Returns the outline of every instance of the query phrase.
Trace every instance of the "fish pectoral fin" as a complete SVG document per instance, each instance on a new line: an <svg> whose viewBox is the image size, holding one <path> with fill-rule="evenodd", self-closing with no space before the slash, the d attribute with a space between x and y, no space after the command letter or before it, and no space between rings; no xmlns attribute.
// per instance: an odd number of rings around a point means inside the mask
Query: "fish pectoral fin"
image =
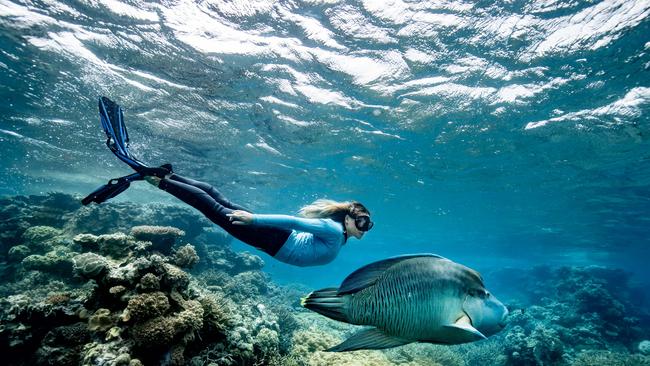
<svg viewBox="0 0 650 366"><path fill-rule="evenodd" d="M326 350L328 352L341 352L365 349L371 349L375 350L395 347L414 342L413 341L402 338L391 336L376 328L368 328L370 329L365 329L358 332L340 344Z"/></svg>
<svg viewBox="0 0 650 366"><path fill-rule="evenodd" d="M475 328L473 327L469 318L467 315L464 315L455 322L454 324L446 325L443 327L462 333L460 338L468 339L469 341L473 341L485 339L488 338Z"/></svg>

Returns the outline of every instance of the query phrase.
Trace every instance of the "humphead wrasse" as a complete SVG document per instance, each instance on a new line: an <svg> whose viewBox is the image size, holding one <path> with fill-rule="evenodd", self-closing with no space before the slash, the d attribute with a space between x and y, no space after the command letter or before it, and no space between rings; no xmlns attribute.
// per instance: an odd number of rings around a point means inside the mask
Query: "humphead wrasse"
<svg viewBox="0 0 650 366"><path fill-rule="evenodd" d="M335 352L365 349L381 349L395 347L414 342L426 342L440 344L458 344L481 340L503 329L508 311L504 305L485 289L481 276L477 271L434 254L415 254L395 257L368 264L349 275L338 288L328 288L313 292L301 300L303 306L330 318L351 324L374 326L355 334L340 344L329 349Z"/></svg>

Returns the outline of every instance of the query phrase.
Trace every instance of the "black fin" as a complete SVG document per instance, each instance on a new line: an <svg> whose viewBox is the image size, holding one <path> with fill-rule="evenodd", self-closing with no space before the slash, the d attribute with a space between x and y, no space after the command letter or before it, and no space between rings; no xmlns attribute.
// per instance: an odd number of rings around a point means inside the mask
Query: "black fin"
<svg viewBox="0 0 650 366"><path fill-rule="evenodd" d="M87 196L80 202L84 205L87 205L93 202L100 204L118 195L126 190L130 185L131 181L144 179L138 172L130 175L118 178L112 179L106 184L98 188Z"/></svg>

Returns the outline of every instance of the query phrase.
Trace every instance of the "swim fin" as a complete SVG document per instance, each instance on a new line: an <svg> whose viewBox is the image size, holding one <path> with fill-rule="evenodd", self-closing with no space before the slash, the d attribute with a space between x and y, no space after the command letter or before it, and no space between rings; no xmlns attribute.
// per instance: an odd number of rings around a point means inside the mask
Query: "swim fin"
<svg viewBox="0 0 650 366"><path fill-rule="evenodd" d="M106 144L109 148L117 157L143 176L151 175L156 177L163 178L172 172L171 164L166 164L159 167L150 167L137 159L129 152L129 137L124 120L122 108L116 103L106 97L102 96L99 100L98 104L101 124L107 137Z"/></svg>
<svg viewBox="0 0 650 366"><path fill-rule="evenodd" d="M94 201L96 204L102 203L118 195L130 187L130 182L137 180L142 180L145 178L139 173L134 173L130 175L112 179L106 184L98 188L81 201L82 205L87 205Z"/></svg>
<svg viewBox="0 0 650 366"><path fill-rule="evenodd" d="M100 97L98 104L101 124L107 137L106 144L113 153L121 160L130 166L137 172L139 168L148 167L131 155L128 148L129 138L127 130L124 121L122 108L116 103L105 97Z"/></svg>

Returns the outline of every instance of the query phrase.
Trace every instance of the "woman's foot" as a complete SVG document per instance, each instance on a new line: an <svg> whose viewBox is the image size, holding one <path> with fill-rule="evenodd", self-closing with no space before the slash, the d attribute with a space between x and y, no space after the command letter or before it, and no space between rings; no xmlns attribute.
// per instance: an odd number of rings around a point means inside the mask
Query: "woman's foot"
<svg viewBox="0 0 650 366"><path fill-rule="evenodd" d="M164 178L169 175L173 174L172 165L168 163L162 165L159 167L142 167L137 170L141 175L146 176L154 176L160 178Z"/></svg>
<svg viewBox="0 0 650 366"><path fill-rule="evenodd" d="M156 168L144 168L140 173L144 175L144 180L153 185L158 187L162 179L169 178L173 174L172 165L168 163Z"/></svg>
<svg viewBox="0 0 650 366"><path fill-rule="evenodd" d="M162 179L158 177L154 176L146 176L145 175L144 180L156 187L159 187L159 185Z"/></svg>

